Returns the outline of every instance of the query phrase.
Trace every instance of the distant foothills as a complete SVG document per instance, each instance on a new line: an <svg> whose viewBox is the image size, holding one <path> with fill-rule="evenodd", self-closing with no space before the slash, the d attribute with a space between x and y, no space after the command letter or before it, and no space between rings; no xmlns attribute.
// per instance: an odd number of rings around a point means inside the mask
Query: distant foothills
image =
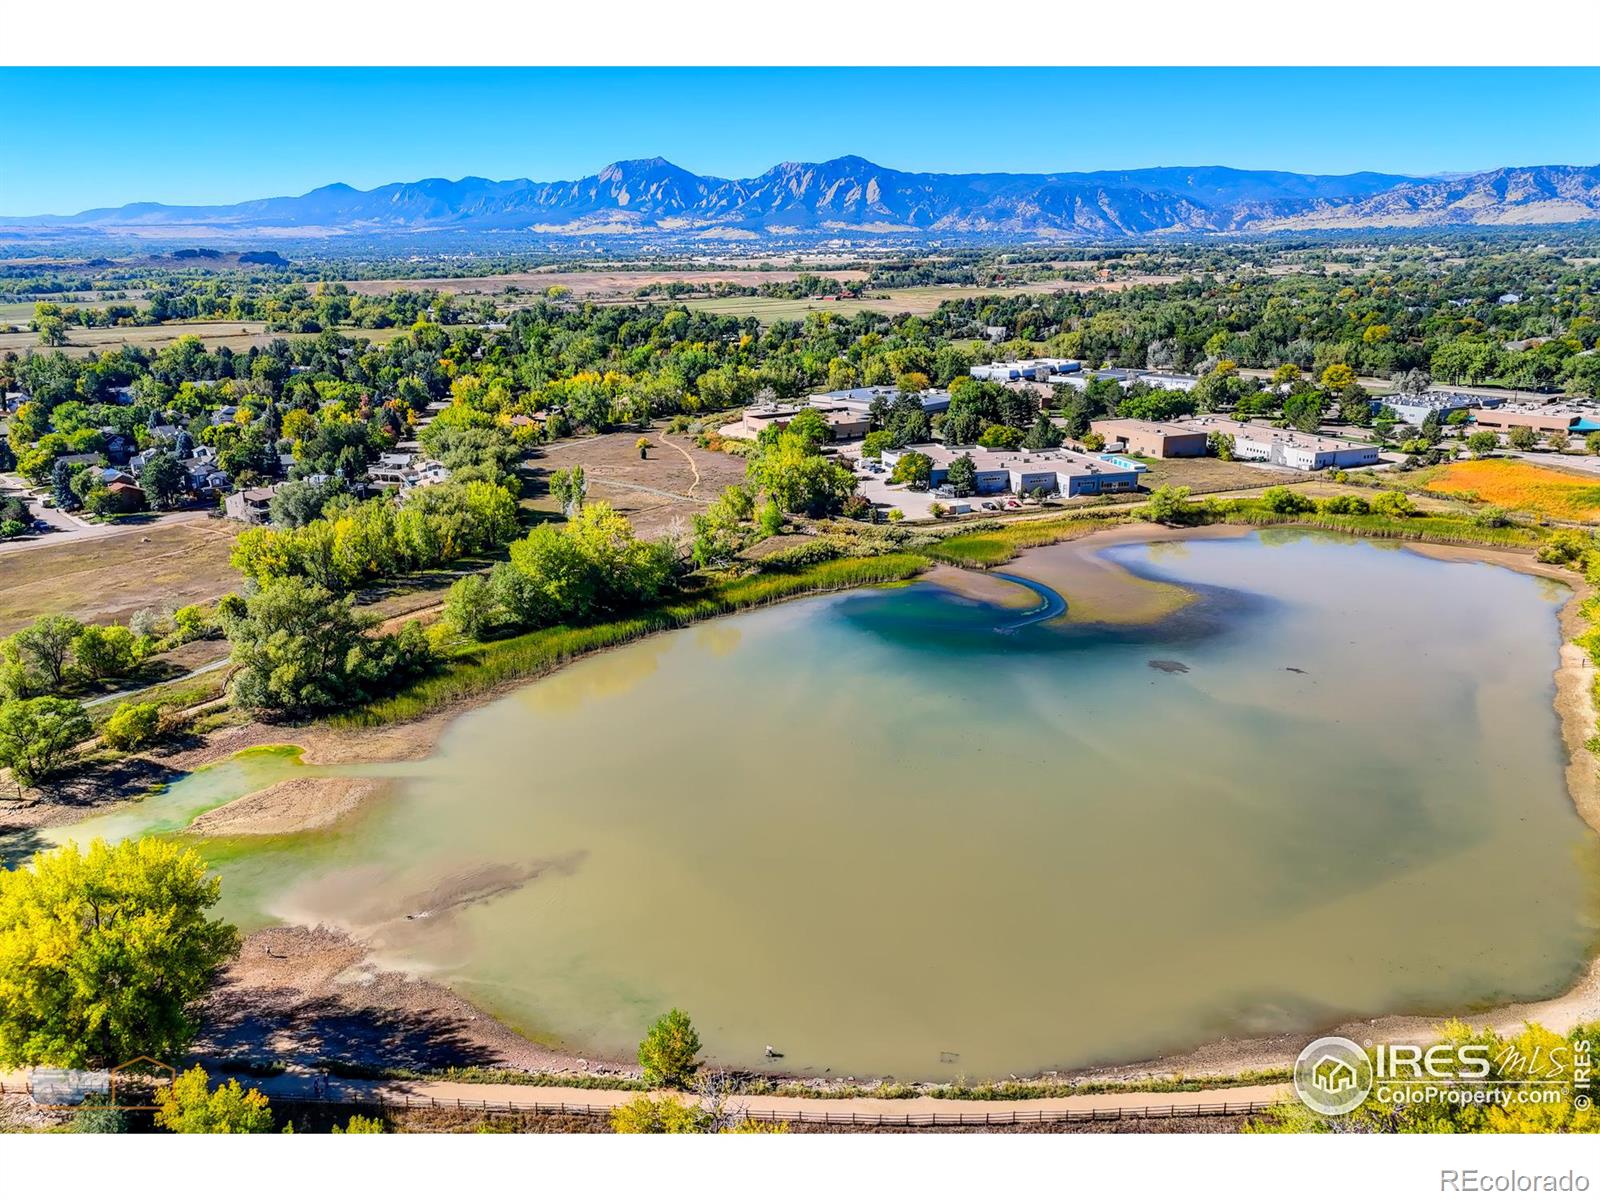
<svg viewBox="0 0 1600 1200"><path fill-rule="evenodd" d="M365 190L336 183L301 195L214 206L178 206L145 202L63 216L0 217L0 233L10 237L91 235L190 238L207 235L264 238L406 235L445 231L479 234L514 233L563 237L757 240L790 237L977 237L1075 240L1336 229L1546 225L1600 220L1600 166L1509 167L1462 176L1418 177L1366 172L1335 176L1211 167L1158 167L1139 170L1034 174L944 174L896 171L853 156L816 163L782 163L751 179L728 179L699 175L659 158L617 162L582 180L557 182L426 179Z"/></svg>

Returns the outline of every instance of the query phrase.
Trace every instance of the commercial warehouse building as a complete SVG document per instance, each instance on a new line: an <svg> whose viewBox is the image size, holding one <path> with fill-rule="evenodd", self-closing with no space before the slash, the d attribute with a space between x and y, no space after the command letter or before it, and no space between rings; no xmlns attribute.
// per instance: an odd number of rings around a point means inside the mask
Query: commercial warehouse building
<svg viewBox="0 0 1600 1200"><path fill-rule="evenodd" d="M1337 467L1344 468L1378 464L1380 460L1378 446L1341 438L1237 421L1220 417L1204 416L1181 422L1184 427L1207 434L1220 433L1233 439L1233 458L1243 461L1267 462L1300 470L1318 470Z"/></svg>
<svg viewBox="0 0 1600 1200"><path fill-rule="evenodd" d="M1379 398L1373 401L1374 412L1385 406L1392 410L1403 423L1419 428L1430 414L1436 414L1441 422L1457 411L1468 411L1483 402L1478 398L1451 392L1429 391L1421 393L1401 393Z"/></svg>
<svg viewBox="0 0 1600 1200"><path fill-rule="evenodd" d="M1119 445L1128 452L1159 458L1193 457L1207 454L1208 434L1179 423L1155 422L1133 419L1109 418L1092 421L1091 429L1105 438L1108 446Z"/></svg>
<svg viewBox="0 0 1600 1200"><path fill-rule="evenodd" d="M848 406L821 403L753 406L744 411L739 432L741 436L755 438L766 428L773 426L783 430L798 413L809 409L817 411L828 425L830 440L847 440L864 437L870 427L870 419L864 410L859 411Z"/></svg>
<svg viewBox="0 0 1600 1200"><path fill-rule="evenodd" d="M1504 404L1494 407L1474 407L1471 411L1472 420L1479 428L1499 433L1507 433L1518 427L1529 428L1541 436L1553 433L1585 433L1600 426L1596 421L1597 411L1563 405L1526 405Z"/></svg>
<svg viewBox="0 0 1600 1200"><path fill-rule="evenodd" d="M1065 375L1079 371L1082 365L1078 360L1058 358L1041 358L1008 362L993 362L970 367L971 376L981 380L1004 383L1025 380L1044 382L1054 375Z"/></svg>
<svg viewBox="0 0 1600 1200"><path fill-rule="evenodd" d="M881 460L892 469L907 452L924 453L933 463L929 484L936 488L947 480L950 464L963 455L972 458L976 471L975 492L986 495L1008 492L1023 496L1037 490L1066 497L1138 490L1140 474L1147 469L1142 464L1112 455L1093 455L1067 450L995 450L980 448L954 448L931 443L884 451Z"/></svg>

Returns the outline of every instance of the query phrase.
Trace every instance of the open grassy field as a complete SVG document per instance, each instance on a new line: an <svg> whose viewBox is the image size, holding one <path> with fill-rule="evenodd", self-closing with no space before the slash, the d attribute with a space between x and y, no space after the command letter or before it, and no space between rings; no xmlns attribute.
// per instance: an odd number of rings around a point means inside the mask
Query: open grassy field
<svg viewBox="0 0 1600 1200"><path fill-rule="evenodd" d="M1484 503L1561 520L1588 522L1600 521L1600 483L1591 475L1582 475L1517 459L1490 458L1448 464L1426 475L1424 484L1429 490L1480 500Z"/></svg>
<svg viewBox="0 0 1600 1200"><path fill-rule="evenodd" d="M1116 287L1120 285L1068 283L1057 280L1030 283L1010 288L980 288L975 286L951 285L900 288L881 292L872 292L860 299L828 300L814 297L794 300L760 296L689 299L681 301L688 306L704 311L742 317L753 316L765 323L780 320L801 321L812 312L827 311L849 316L862 311L873 311L891 315L906 313L921 315L930 314L947 301L966 299L981 295L1024 293L1047 294L1058 291Z"/></svg>
<svg viewBox="0 0 1600 1200"><path fill-rule="evenodd" d="M253 346L264 346L278 337L313 336L268 333L263 322L222 321L218 322L176 322L150 326L99 328L70 328L68 345L61 348L67 354L80 357L94 356L123 345L140 346L155 352L165 348L180 338L189 335L199 336L209 349L227 346L239 353ZM35 332L25 330L18 333L0 333L0 352L42 350ZM354 337L364 337L378 343L386 342L406 331L399 327L377 330L342 327L341 332ZM23 321L31 318L31 306Z"/></svg>
<svg viewBox="0 0 1600 1200"><path fill-rule="evenodd" d="M1188 458L1144 459L1148 469L1141 478L1141 484L1148 491L1164 485L1188 487L1194 495L1259 487L1307 483L1315 477L1312 473L1283 470L1237 461L1225 461L1208 456Z"/></svg>
<svg viewBox="0 0 1600 1200"><path fill-rule="evenodd" d="M539 270L469 278L380 279L352 281L348 285L353 292L369 295L386 295L401 291L438 290L465 296L501 296L509 286L530 298L552 286L560 285L571 289L571 299L610 301L631 298L638 288L651 284L676 282L699 288L708 288L717 283L754 287L764 283L785 283L795 281L803 272L845 281L865 278L865 272L819 265L801 270L761 270L737 268L672 271Z"/></svg>
<svg viewBox="0 0 1600 1200"><path fill-rule="evenodd" d="M640 434L635 431L616 432L596 437L560 442L539 450L527 463L532 481L526 506L538 512L556 513L556 505L545 492L544 480L550 471L582 465L587 476L589 501L604 500L631 520L640 536L655 537L704 510L726 486L744 481L745 460L731 455L698 449L688 435L664 435L659 427L647 435L652 445L647 458L640 460L635 444Z"/></svg>
<svg viewBox="0 0 1600 1200"><path fill-rule="evenodd" d="M180 605L212 600L239 586L240 578L227 562L237 525L201 514L188 514L143 525L131 525L107 536L47 542L0 557L0 635L6 635L44 613L67 613L89 622L126 621L137 609Z"/></svg>

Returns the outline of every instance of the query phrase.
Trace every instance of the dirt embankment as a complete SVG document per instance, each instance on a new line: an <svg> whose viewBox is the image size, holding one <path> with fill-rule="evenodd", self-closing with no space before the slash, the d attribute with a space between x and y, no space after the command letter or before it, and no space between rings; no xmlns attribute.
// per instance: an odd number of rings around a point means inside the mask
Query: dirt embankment
<svg viewBox="0 0 1600 1200"><path fill-rule="evenodd" d="M277 1061L303 1066L329 1061L421 1070L470 1065L548 1072L632 1073L630 1065L580 1057L533 1043L477 1009L444 986L374 964L365 946L334 930L297 926L265 929L251 934L206 1001L199 1052L212 1057L258 1062Z"/></svg>

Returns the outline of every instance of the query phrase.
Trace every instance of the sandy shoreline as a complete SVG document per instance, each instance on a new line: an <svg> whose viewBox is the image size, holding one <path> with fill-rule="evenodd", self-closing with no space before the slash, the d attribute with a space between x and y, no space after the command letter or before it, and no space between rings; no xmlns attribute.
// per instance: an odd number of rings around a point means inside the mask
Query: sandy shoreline
<svg viewBox="0 0 1600 1200"><path fill-rule="evenodd" d="M293 777L200 814L189 824L189 832L208 837L263 836L305 832L327 828L377 798L384 785L382 780L359 777Z"/></svg>
<svg viewBox="0 0 1600 1200"><path fill-rule="evenodd" d="M301 1057L390 1062L396 1045L407 1047L402 1057L429 1066L472 1064L557 1072L617 1072L630 1068L541 1046L493 1019L439 983L374 966L367 948L335 931L294 927L252 933L209 1006L206 1036L214 1054L237 1051L239 1057ZM1490 563L1560 581L1573 590L1559 615L1562 637L1554 703L1568 755L1567 784L1576 810L1600 834L1600 764L1585 745L1597 722L1591 691L1596 668L1570 639L1582 629L1580 606L1593 590L1571 572L1537 563L1530 555L1496 549L1404 543L1404 550L1446 560ZM158 763L173 774L194 770L253 746L290 743L302 748L305 763L324 765L416 760L429 754L454 718L528 682L516 681L409 724L369 729L291 728L254 723L222 729ZM1426 1040L1446 1016L1395 1015L1346 1022L1335 1029L1216 1041L1179 1054L1133 1063L1057 1071L1049 1079L1131 1079L1160 1075L1223 1075L1288 1066L1310 1038L1329 1031L1362 1040ZM196 819L194 830L212 836L286 832L326 827L381 795L380 780L338 777L293 780L231 802ZM1530 1020L1560 1031L1600 1017L1600 959L1594 960L1574 986L1561 996L1462 1015L1476 1027L1513 1029ZM1174 529L1131 524L1070 541L1074 561L1089 562L1107 545L1247 536L1251 528L1224 526ZM922 577L975 599L1022 608L1037 601L1027 590L979 571L940 566ZM94 809L41 803L37 821L30 812L0 813L0 831L80 820ZM1063 548L1059 545L1032 550L1002 569L1026 576L1028 555ZM347 1046L349 1054L318 1049L331 1042ZM359 1036L363 1026L391 1034ZM1040 581L1058 587L1054 569Z"/></svg>

